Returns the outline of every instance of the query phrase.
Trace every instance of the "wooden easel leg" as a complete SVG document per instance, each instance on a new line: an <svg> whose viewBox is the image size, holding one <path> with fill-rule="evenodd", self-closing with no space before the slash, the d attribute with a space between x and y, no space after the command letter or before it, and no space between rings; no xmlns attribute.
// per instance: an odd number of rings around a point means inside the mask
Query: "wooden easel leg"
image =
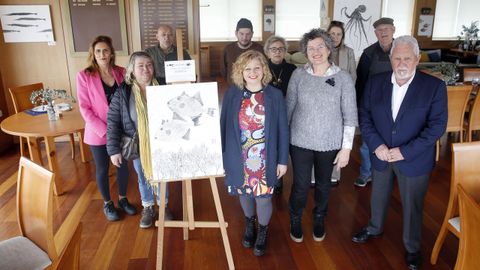
<svg viewBox="0 0 480 270"><path fill-rule="evenodd" d="M163 253L164 230L165 224L165 211L166 199L165 200L166 193L166 182L161 182L160 185L160 195L159 193L160 199L160 200L158 220L156 223L157 228L158 226L157 248L157 262L156 269L162 269Z"/></svg>
<svg viewBox="0 0 480 270"><path fill-rule="evenodd" d="M189 179L185 181L186 183L186 189L187 201L188 226L189 230L194 230L195 228L194 211L193 204L192 185L191 180Z"/></svg>
<svg viewBox="0 0 480 270"><path fill-rule="evenodd" d="M222 209L220 200L217 186L215 177L210 177L210 182L213 196L218 218L223 241L229 269L235 269L233 259L229 242L228 235L226 230L226 226Z"/></svg>
<svg viewBox="0 0 480 270"><path fill-rule="evenodd" d="M187 207L188 203L187 202L187 187L186 181L183 181L182 184L182 202L183 216L183 220L184 222L188 222L188 212ZM187 227L183 227L183 238L184 240L188 240L189 238L189 234L188 229Z"/></svg>

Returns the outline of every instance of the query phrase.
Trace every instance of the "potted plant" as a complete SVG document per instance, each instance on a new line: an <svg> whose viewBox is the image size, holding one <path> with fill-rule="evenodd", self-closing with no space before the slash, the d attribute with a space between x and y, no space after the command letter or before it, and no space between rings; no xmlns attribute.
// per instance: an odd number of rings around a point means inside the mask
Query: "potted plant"
<svg viewBox="0 0 480 270"><path fill-rule="evenodd" d="M459 78L459 73L455 64L454 63L442 62L442 63L432 68L432 71L441 73L443 79L447 85L454 85Z"/></svg>
<svg viewBox="0 0 480 270"><path fill-rule="evenodd" d="M474 50L476 45L476 42L478 38L478 34L479 30L478 25L479 21L472 21L469 27L462 25L462 29L460 35L458 38L460 41L463 37L463 49L467 51L470 47L470 43L472 45L472 49Z"/></svg>
<svg viewBox="0 0 480 270"><path fill-rule="evenodd" d="M57 99L63 99L65 100L70 98L66 90L60 89L54 89L46 87L48 88L33 91L30 97L30 101L35 105L45 105L48 117L50 121L58 120L59 116L55 113L54 102Z"/></svg>

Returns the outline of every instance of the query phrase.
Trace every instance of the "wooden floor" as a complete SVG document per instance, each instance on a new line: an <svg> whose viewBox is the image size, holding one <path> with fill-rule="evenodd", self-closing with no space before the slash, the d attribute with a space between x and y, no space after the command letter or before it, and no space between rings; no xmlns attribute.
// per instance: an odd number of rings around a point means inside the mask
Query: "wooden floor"
<svg viewBox="0 0 480 270"><path fill-rule="evenodd" d="M352 185L359 168L358 145L357 140L349 167L342 171L342 180L339 186L332 190L326 226L327 236L323 242L317 243L310 236L312 232L311 224L312 194L310 196L303 220L305 239L303 243L294 243L289 236L289 220L287 203L291 184L291 170L285 180L285 191L281 196L273 197L274 210L269 229L268 249L263 257L258 258L253 255L252 250L243 248L241 244L244 222L240 206L236 197L231 197L224 191L222 179L218 181L224 214L229 225L227 229L236 269L406 269L403 258L404 252L401 235L401 207L398 190L394 191L383 237L361 246L350 241L351 234L368 222L371 187L357 188ZM83 164L78 156L72 161L67 143L58 143L58 152L62 170L61 175L66 184L66 194L54 199L56 211L54 225L56 231L69 230L80 220L84 226L81 244L81 269L155 269L157 232L154 228L139 229L139 216L122 216L122 220L117 222L107 222L102 211L102 201L94 180L94 166L92 162ZM228 269L219 229L197 229L190 232L190 240L184 242L181 229L166 228L165 236L164 269ZM422 252L425 256L424 269L452 269L455 263L458 240L452 236L448 236L436 267L429 264L428 259L443 217L448 199L450 172L450 152L445 152L433 173L426 199L423 231ZM15 203L16 173L19 155L18 150L14 148L0 156L0 241L19 234L16 220ZM214 220L216 216L208 180L193 181L195 216L197 220ZM170 187L170 207L177 218L181 218L181 183L172 183ZM132 167L128 193L129 200L140 209L140 201L135 174ZM112 198L116 198L117 190L116 182L112 180Z"/></svg>
<svg viewBox="0 0 480 270"><path fill-rule="evenodd" d="M286 175L284 193L273 198L274 209L269 228L268 248L266 254L260 258L254 256L252 250L243 248L241 241L244 228L244 218L237 198L229 196L224 189L222 178L217 180L225 218L229 225L227 229L236 269L406 269L402 239L402 210L397 188L392 197L383 237L362 245L351 242L351 235L368 222L371 186L356 188L353 184L359 168L359 141L357 137L350 164L343 171L340 186L332 189L326 225L326 239L319 243L312 241L311 214L313 199L311 191L303 219L304 243L294 243L289 236L288 200L291 184L291 168ZM57 143L58 156L66 193L54 199L54 226L58 239L80 221L84 224L81 245L81 269L155 269L157 236L156 228L139 229L140 213L135 216L123 216L119 222L107 222L103 214L103 203L95 183L93 162L82 164L78 155L72 161L67 143ZM437 265L433 266L429 263L429 257L443 218L448 200L450 177L450 146L444 144L440 161L433 172L426 200L423 226L422 251L424 258L423 269L453 269L459 240L448 234ZM181 229L166 228L165 233L163 269L228 269L220 232L218 229L197 229L190 232L190 240L184 241ZM0 155L0 241L19 234L16 219L15 204L16 180L19 152L17 147ZM216 214L208 180L198 180L193 182L194 203L196 220L216 220ZM181 217L181 183L170 183L170 208L177 219ZM141 204L134 170L130 165L129 199L140 211ZM117 185L111 176L112 198L117 198Z"/></svg>

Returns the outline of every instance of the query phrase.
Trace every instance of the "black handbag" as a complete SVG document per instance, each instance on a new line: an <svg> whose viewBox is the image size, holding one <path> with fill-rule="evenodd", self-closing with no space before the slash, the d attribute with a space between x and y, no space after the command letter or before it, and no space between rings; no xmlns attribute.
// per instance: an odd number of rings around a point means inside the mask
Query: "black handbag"
<svg viewBox="0 0 480 270"><path fill-rule="evenodd" d="M124 135L121 140L121 151L122 157L126 160L131 160L139 158L139 141L137 133L137 131L136 130L133 136L134 137L131 137Z"/></svg>

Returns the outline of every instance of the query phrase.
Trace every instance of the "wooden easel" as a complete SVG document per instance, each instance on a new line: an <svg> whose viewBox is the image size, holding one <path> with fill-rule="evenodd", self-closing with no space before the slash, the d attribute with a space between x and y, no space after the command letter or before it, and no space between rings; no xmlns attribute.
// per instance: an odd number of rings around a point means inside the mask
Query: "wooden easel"
<svg viewBox="0 0 480 270"><path fill-rule="evenodd" d="M183 220L169 221L165 221L166 189L166 181L156 181L160 183L160 200L158 221L154 224L158 227L157 254L157 262L156 269L162 269L164 233L165 227L183 228L183 232L184 240L188 240L188 230L193 230L196 228L220 228L228 264L229 269L235 269L234 264L226 228L228 225L225 221L216 182L216 177L224 177L221 175L217 175L215 176L206 176L201 179L209 179L216 210L218 219L218 221L195 221L194 216L193 201L192 186L191 181L194 179L187 179L182 181L182 187ZM183 52L182 35L182 31L178 29L176 31L177 54L179 60L184 59Z"/></svg>

